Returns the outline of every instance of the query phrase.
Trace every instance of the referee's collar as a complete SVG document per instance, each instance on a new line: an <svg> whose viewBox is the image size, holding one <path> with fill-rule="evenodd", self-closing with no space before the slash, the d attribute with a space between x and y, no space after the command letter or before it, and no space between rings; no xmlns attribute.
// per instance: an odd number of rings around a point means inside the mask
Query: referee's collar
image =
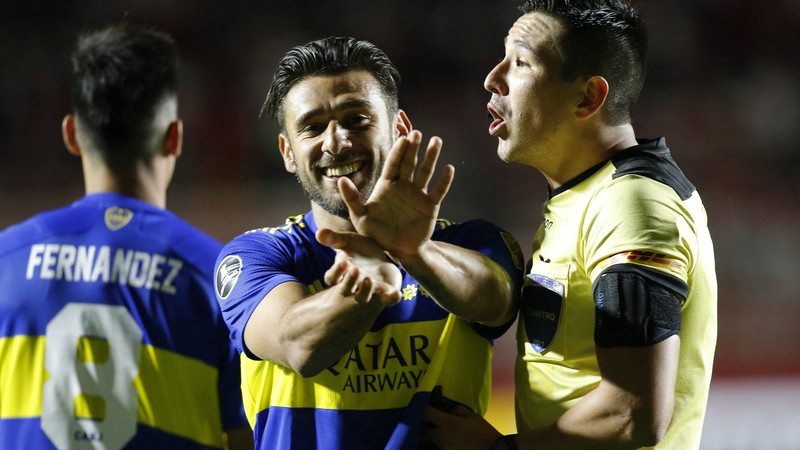
<svg viewBox="0 0 800 450"><path fill-rule="evenodd" d="M637 145L621 150L609 159L605 160L586 170L571 180L555 189L548 187L548 198L551 199L559 194L568 190L574 187L593 175L609 162L622 155L637 151L643 151L655 153L669 153L665 137L660 137L655 139L637 139Z"/></svg>
<svg viewBox="0 0 800 450"><path fill-rule="evenodd" d="M551 199L559 194L572 188L593 175L609 162L611 160L605 160L591 167L575 177L571 180L555 189L553 189L548 186L548 198Z"/></svg>

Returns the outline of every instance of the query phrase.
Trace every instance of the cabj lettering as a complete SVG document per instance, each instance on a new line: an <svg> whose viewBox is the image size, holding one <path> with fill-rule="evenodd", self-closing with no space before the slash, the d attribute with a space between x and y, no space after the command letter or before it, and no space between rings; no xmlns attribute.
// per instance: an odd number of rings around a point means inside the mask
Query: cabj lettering
<svg viewBox="0 0 800 450"><path fill-rule="evenodd" d="M103 436L102 432L89 432L82 430L75 430L73 434L74 440L78 441L82 441L103 442Z"/></svg>

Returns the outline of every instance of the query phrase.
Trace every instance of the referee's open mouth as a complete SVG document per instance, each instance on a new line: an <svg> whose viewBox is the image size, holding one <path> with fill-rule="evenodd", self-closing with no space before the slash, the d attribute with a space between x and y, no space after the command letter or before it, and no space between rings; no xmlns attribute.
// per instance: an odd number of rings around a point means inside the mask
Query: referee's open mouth
<svg viewBox="0 0 800 450"><path fill-rule="evenodd" d="M487 117L493 120L490 124L488 131L491 136L503 138L507 135L507 129L505 120L498 109L491 103L491 102L487 104Z"/></svg>

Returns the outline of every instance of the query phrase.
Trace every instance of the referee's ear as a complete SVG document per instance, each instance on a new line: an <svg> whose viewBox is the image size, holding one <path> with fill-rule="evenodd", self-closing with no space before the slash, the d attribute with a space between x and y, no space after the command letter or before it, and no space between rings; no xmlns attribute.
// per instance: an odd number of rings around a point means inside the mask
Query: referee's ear
<svg viewBox="0 0 800 450"><path fill-rule="evenodd" d="M62 137L66 148L69 153L76 156L81 156L82 151L77 141L75 129L75 120L73 114L67 114L62 121Z"/></svg>
<svg viewBox="0 0 800 450"><path fill-rule="evenodd" d="M610 87L607 80L600 76L594 76L586 80L579 80L578 83L582 83L582 98L577 106L576 115L579 119L587 119L594 115L596 112L600 111L608 97Z"/></svg>

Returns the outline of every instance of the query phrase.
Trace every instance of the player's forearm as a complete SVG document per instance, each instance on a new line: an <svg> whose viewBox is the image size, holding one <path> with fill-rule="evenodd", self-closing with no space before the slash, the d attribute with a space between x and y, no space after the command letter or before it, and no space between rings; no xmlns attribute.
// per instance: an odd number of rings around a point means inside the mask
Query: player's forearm
<svg viewBox="0 0 800 450"><path fill-rule="evenodd" d="M404 257L398 261L442 307L466 320L493 326L505 324L516 314L518 297L516 286L510 276L500 265L481 253L438 241L428 241L420 249L418 253Z"/></svg>
<svg viewBox="0 0 800 450"><path fill-rule="evenodd" d="M280 363L305 376L313 376L337 362L339 358L354 347L367 332L383 307L379 302L356 302L352 296L343 296L338 293L339 288L335 286L318 293L289 302L289 306L282 310L261 308L271 302L279 303L282 299L275 296L265 298L251 317L245 330L245 341L248 349L260 358Z"/></svg>
<svg viewBox="0 0 800 450"><path fill-rule="evenodd" d="M579 404L570 409L553 425L519 434L516 441L518 449L562 449L567 448L576 450L615 449L635 449L654 445L661 439L643 417L637 417L632 409L606 403L593 402L586 396ZM619 399L623 404L627 400Z"/></svg>
<svg viewBox="0 0 800 450"><path fill-rule="evenodd" d="M350 297L343 297L333 288L321 292L303 302L286 315L282 323L281 335L283 343L293 350L288 357L290 363L297 372L304 376L313 376L337 362L344 354L352 349L366 334L383 307L379 302L357 303Z"/></svg>
<svg viewBox="0 0 800 450"><path fill-rule="evenodd" d="M654 445L659 442L656 436L645 437L632 434L628 423L619 417L604 417L594 421L582 422L583 426L575 428L563 423L554 424L548 427L529 431L518 435L516 440L518 449L554 450L567 448L575 450L614 450L635 449Z"/></svg>

